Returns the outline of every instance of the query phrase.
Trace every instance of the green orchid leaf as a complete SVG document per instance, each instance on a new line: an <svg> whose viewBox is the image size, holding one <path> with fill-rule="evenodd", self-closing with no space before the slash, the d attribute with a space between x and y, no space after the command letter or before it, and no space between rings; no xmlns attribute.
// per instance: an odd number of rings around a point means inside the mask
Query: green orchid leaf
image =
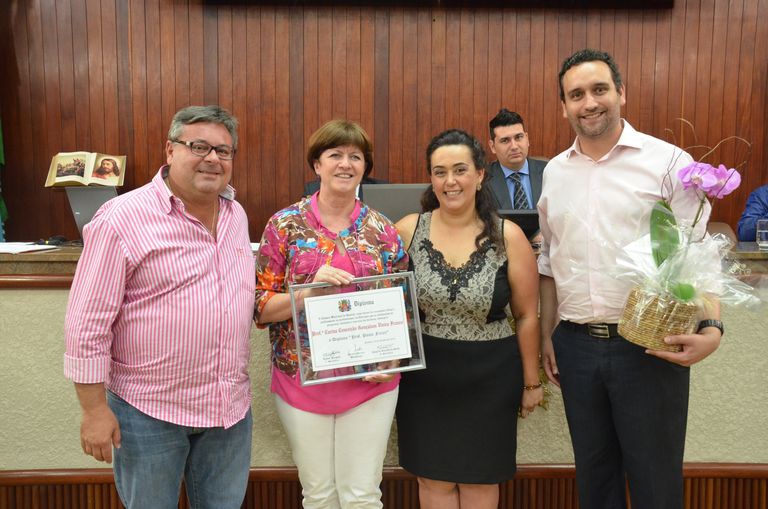
<svg viewBox="0 0 768 509"><path fill-rule="evenodd" d="M657 267L673 253L678 248L680 241L676 220L669 205L661 199L655 203L650 215L650 238L653 257Z"/></svg>

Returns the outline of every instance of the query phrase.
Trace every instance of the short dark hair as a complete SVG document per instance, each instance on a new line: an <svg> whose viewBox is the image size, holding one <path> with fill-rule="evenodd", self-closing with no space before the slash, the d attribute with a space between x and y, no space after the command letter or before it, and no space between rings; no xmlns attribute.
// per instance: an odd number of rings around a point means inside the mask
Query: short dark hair
<svg viewBox="0 0 768 509"><path fill-rule="evenodd" d="M217 123L223 125L228 131L232 139L233 148L237 149L238 141L237 129L238 125L237 119L227 110L217 105L210 105L206 106L188 106L177 111L172 120L168 134L168 139L172 141L178 140L185 125L197 123Z"/></svg>
<svg viewBox="0 0 768 509"><path fill-rule="evenodd" d="M617 91L622 87L622 78L617 66L612 56L606 52L598 50L586 48L578 51L564 60L558 77L559 83L560 99L564 102L565 96L563 86L563 78L565 73L573 67L587 62L600 61L604 63L609 67L613 81Z"/></svg>
<svg viewBox="0 0 768 509"><path fill-rule="evenodd" d="M484 149L478 140L465 131L457 129L450 129L440 133L432 138L426 149L427 172L431 175L431 157L436 150L444 146L459 145L467 147L470 151L474 165L478 171L486 169ZM483 184L477 192L475 200L475 210L483 225L483 231L475 238L475 244L478 249L483 238L489 238L496 246L503 246L501 234L496 222L496 204L488 185ZM421 199L422 208L424 212L432 211L439 208L439 201L431 185L430 185L424 193Z"/></svg>
<svg viewBox="0 0 768 509"><path fill-rule="evenodd" d="M494 129L498 127L519 124L523 125L523 130L525 130L524 122L521 116L517 112L513 112L503 107L489 123L489 132L491 141L495 138Z"/></svg>
<svg viewBox="0 0 768 509"><path fill-rule="evenodd" d="M363 153L365 164L364 177L368 176L373 168L373 144L366 131L358 124L352 121L335 119L327 122L310 136L306 156L309 167L313 170L315 161L319 159L322 153L328 149L346 145L352 145L360 149Z"/></svg>

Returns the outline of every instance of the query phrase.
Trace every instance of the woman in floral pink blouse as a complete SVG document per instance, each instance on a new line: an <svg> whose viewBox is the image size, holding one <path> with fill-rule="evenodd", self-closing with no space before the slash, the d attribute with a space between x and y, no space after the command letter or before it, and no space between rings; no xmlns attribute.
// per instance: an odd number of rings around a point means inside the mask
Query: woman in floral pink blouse
<svg viewBox="0 0 768 509"><path fill-rule="evenodd" d="M304 508L371 507L381 507L379 487L389 432L397 400L399 375L373 375L360 380L347 380L311 386L300 386L288 284L316 282L347 285L356 277L390 273L407 269L408 259L396 230L388 219L356 199L356 188L373 167L371 142L366 132L354 122L334 120L322 126L309 140L307 161L320 180L320 191L274 214L267 224L261 241L257 262L256 316L259 324L269 324L273 363L271 389L275 396L277 411L287 433L303 490Z"/></svg>

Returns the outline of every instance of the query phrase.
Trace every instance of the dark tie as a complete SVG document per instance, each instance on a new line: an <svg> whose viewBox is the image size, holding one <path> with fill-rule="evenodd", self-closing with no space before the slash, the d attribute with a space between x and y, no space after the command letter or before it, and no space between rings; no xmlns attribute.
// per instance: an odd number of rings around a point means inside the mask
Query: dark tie
<svg viewBox="0 0 768 509"><path fill-rule="evenodd" d="M514 192L514 200L513 205L515 209L528 209L530 208L526 194L524 189L522 185L521 178L519 172L512 172L509 177L512 182L513 182L515 191Z"/></svg>

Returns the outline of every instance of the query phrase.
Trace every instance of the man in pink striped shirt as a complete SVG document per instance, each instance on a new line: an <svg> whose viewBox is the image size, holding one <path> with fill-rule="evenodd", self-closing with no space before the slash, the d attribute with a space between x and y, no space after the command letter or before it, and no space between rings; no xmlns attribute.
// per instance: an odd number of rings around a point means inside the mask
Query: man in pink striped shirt
<svg viewBox="0 0 768 509"><path fill-rule="evenodd" d="M177 508L182 477L193 508L239 508L244 496L250 464L251 437L250 386L248 374L249 338L254 304L255 266L251 251L246 216L229 185L237 142L237 120L219 106L190 106L177 112L170 126L166 148L167 162L148 184L105 203L84 230L84 248L72 285L66 319L65 375L74 382L82 410L81 443L84 453L111 464L114 446L114 469L118 493L127 508Z"/></svg>

